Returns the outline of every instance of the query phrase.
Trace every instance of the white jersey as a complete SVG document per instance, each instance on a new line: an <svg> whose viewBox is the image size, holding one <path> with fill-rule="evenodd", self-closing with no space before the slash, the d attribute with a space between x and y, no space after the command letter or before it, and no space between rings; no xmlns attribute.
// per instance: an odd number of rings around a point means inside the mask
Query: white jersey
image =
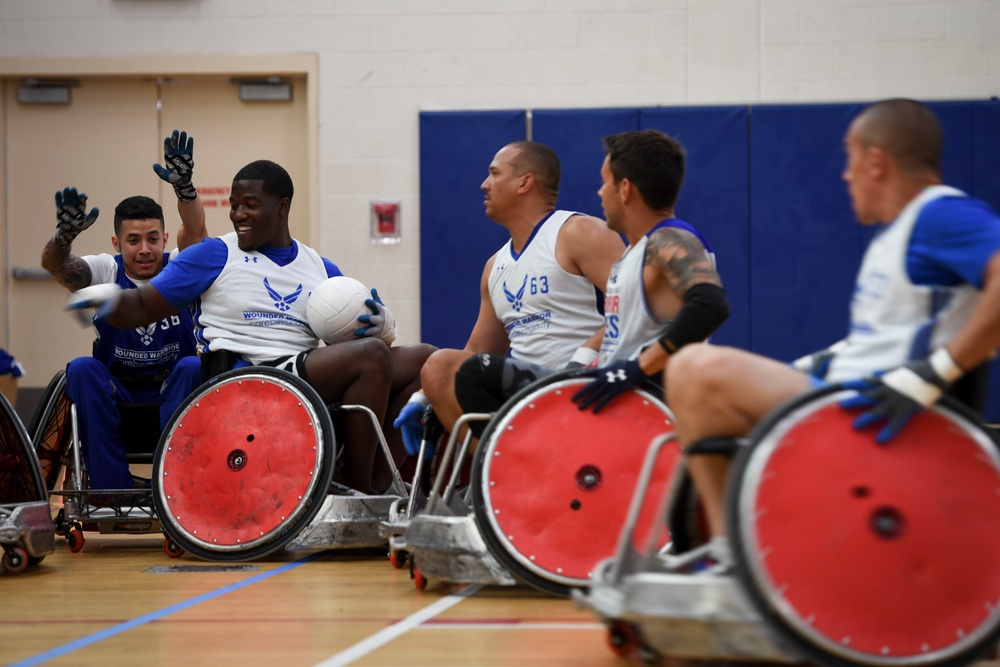
<svg viewBox="0 0 1000 667"><path fill-rule="evenodd" d="M539 225L520 254L515 254L510 240L497 253L488 282L489 295L497 316L504 325L511 343L511 357L547 367L563 367L579 347L601 327L602 319L597 310L597 299L595 286L585 277L568 273L560 266L556 258L556 242L559 231L567 219L579 213L559 210L554 212Z"/></svg>
<svg viewBox="0 0 1000 667"><path fill-rule="evenodd" d="M872 375L875 371L893 368L926 355L952 338L968 317L980 294L969 283L950 288L916 285L911 282L906 267L907 251L914 226L920 212L925 205L941 197L966 196L961 191L945 186L928 187L904 208L899 217L874 238L866 251L857 279L851 307L851 325L845 346L834 358L825 379L834 383Z"/></svg>
<svg viewBox="0 0 1000 667"><path fill-rule="evenodd" d="M603 367L614 361L634 358L649 344L659 338L669 321L660 321L653 317L646 304L643 274L648 237L644 235L635 246L628 247L622 257L613 265L605 293L605 331L599 355L598 365Z"/></svg>
<svg viewBox="0 0 1000 667"><path fill-rule="evenodd" d="M306 304L313 288L328 277L322 258L313 250L293 240L299 246L296 258L287 266L280 266L260 252L240 250L236 232L219 237L228 247L228 258L220 274L198 302L195 320L199 329L197 335L200 351L207 343L209 351L228 350L239 354L254 365L317 347L318 341L307 323Z"/></svg>

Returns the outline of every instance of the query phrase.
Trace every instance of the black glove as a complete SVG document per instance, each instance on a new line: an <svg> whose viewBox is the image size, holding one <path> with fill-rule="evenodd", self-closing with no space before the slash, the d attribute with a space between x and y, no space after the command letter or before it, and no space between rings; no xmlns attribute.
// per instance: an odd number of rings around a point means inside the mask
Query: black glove
<svg viewBox="0 0 1000 667"><path fill-rule="evenodd" d="M941 348L926 358L914 361L879 376L842 384L844 388L857 390L858 395L840 402L842 407L849 410L870 408L855 419L853 426L857 429L863 429L883 422L887 422L876 437L876 442L884 444L890 441L905 425L914 414L936 402L948 387L964 373L945 348Z"/></svg>
<svg viewBox="0 0 1000 667"><path fill-rule="evenodd" d="M641 370L638 359L625 361L618 361L597 370L596 378L573 394L572 400L578 404L580 410L585 410L592 405L595 415L617 396L629 390L642 385L648 378Z"/></svg>
<svg viewBox="0 0 1000 667"><path fill-rule="evenodd" d="M57 230L53 240L60 247L68 247L78 235L92 225L98 217L99 209L95 207L87 215L86 211L87 195L83 193L78 194L76 188L64 188L61 192L57 191L55 195L55 199L57 210Z"/></svg>
<svg viewBox="0 0 1000 667"><path fill-rule="evenodd" d="M188 137L186 132L174 130L172 135L164 139L164 160L166 167L157 164L153 164L153 169L159 177L173 186L177 198L182 202L188 202L194 200L197 196L197 191L192 182L192 175L194 166L193 153L193 137Z"/></svg>

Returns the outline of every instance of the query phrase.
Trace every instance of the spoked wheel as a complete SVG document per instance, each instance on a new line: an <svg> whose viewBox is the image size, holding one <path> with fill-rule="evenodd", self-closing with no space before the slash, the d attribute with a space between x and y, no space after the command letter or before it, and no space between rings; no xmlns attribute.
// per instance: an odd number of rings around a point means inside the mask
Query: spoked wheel
<svg viewBox="0 0 1000 667"><path fill-rule="evenodd" d="M476 522L491 553L520 580L551 594L568 596L573 588L587 587L596 564L614 554L649 444L654 437L673 430L673 418L666 406L644 390L634 390L621 396L598 414L580 410L570 397L592 378L574 371L547 377L525 388L505 404L486 428L474 458L471 485ZM643 543L654 528L663 532L655 538L662 544L668 540L664 524L651 519L681 457L678 448L667 448L660 456L647 501L638 525L646 528L635 535Z"/></svg>
<svg viewBox="0 0 1000 667"><path fill-rule="evenodd" d="M0 504L16 504L48 500L48 494L37 457L32 447L30 438L19 418L5 398L0 394Z"/></svg>
<svg viewBox="0 0 1000 667"><path fill-rule="evenodd" d="M154 461L153 498L165 535L183 550L207 560L239 561L260 558L288 544L318 514L330 486L335 458L334 429L326 406L312 387L291 373L267 367L252 367L225 372L190 396L176 413L161 438Z"/></svg>
<svg viewBox="0 0 1000 667"><path fill-rule="evenodd" d="M858 432L850 425L855 416L837 405L852 393L832 387L796 400L760 425L736 460L727 505L738 576L766 621L810 661L836 666L960 665L971 662L997 642L1000 631L1000 529L1000 456L993 441L962 408L947 402L920 413L886 446L876 445L873 432Z"/></svg>
<svg viewBox="0 0 1000 667"><path fill-rule="evenodd" d="M28 429L32 445L39 461L45 487L48 491L54 489L58 481L70 443L71 435L71 402L66 392L65 371L58 371L44 391L38 408L34 414Z"/></svg>

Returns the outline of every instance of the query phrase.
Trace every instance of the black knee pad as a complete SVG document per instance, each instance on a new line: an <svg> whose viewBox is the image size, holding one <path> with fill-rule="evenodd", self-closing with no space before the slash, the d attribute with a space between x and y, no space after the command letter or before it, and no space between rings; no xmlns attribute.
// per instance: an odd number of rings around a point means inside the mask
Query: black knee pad
<svg viewBox="0 0 1000 667"><path fill-rule="evenodd" d="M493 413L502 406L504 401L502 385L504 357L487 354L478 354L467 359L459 368L455 377L455 391L457 400L464 413ZM470 427L477 437L481 437L485 424L481 422L473 422Z"/></svg>

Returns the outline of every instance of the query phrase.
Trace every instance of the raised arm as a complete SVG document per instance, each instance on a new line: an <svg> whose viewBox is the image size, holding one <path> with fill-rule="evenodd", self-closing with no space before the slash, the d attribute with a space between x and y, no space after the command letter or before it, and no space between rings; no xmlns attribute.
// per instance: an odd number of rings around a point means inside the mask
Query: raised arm
<svg viewBox="0 0 1000 667"><path fill-rule="evenodd" d="M193 155L193 137L189 137L186 132L174 130L172 134L164 139L164 166L154 163L153 168L158 176L173 187L178 200L178 210L181 220L181 226L177 234L177 249L181 250L207 237L207 231L204 206L192 181L194 164Z"/></svg>
<svg viewBox="0 0 1000 667"><path fill-rule="evenodd" d="M75 292L67 305L67 309L77 311L95 310L97 319L105 320L111 325L121 329L129 329L146 325L177 313L180 309L170 304L151 283L139 288L123 289L113 283L107 283L90 286Z"/></svg>
<svg viewBox="0 0 1000 667"><path fill-rule="evenodd" d="M88 214L86 210L87 196L73 188L66 188L55 194L57 217L57 227L55 235L48 242L43 250L41 261L43 267L50 272L61 285L73 291L89 286L92 280L92 274L89 266L85 261L71 254L72 243L81 232L93 225L99 214L99 208L93 208Z"/></svg>

